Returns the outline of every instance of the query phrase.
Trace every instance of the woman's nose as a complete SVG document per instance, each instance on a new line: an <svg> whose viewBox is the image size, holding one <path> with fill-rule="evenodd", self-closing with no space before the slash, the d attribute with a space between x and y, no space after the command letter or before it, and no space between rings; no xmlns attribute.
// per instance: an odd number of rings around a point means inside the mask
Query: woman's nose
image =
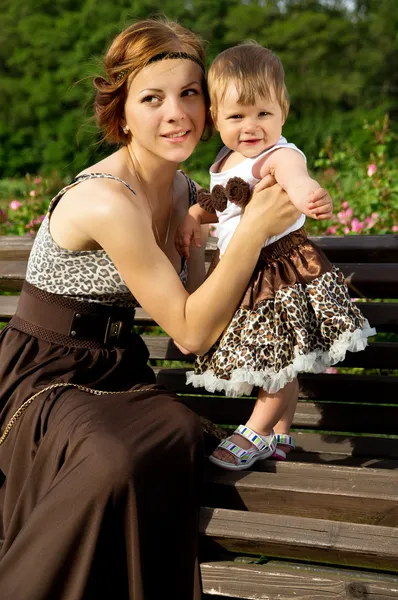
<svg viewBox="0 0 398 600"><path fill-rule="evenodd" d="M176 99L170 98L166 105L166 119L168 122L182 120L186 115L184 108L183 103L181 99Z"/></svg>

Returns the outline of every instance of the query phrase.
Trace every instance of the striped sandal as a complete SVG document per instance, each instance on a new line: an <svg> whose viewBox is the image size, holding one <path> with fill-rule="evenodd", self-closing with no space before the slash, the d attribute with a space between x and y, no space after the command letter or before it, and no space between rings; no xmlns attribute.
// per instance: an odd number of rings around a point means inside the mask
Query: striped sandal
<svg viewBox="0 0 398 600"><path fill-rule="evenodd" d="M275 460L284 461L287 459L287 454L285 451L278 447L279 445L283 445L288 446L291 450L295 449L295 443L293 439L290 435L286 434L275 434L275 439L277 446L272 455L271 458Z"/></svg>
<svg viewBox="0 0 398 600"><path fill-rule="evenodd" d="M212 455L208 458L212 463L226 470L242 470L247 469L253 465L257 460L262 460L271 457L276 449L275 436L273 432L267 436L261 436L248 427L240 424L233 434L238 434L250 441L252 445L249 449L244 449L232 442L227 438L221 441L217 448L223 449L227 451L237 459L237 463L231 463L218 459Z"/></svg>

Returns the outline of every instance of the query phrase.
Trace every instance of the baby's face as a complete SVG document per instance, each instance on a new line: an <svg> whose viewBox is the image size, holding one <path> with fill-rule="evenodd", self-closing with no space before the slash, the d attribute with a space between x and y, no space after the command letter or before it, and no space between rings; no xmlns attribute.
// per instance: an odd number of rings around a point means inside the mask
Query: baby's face
<svg viewBox="0 0 398 600"><path fill-rule="evenodd" d="M276 144L281 135L284 121L281 108L273 92L270 99L266 100L260 96L256 97L255 103L251 105L244 105L237 103L240 95L234 83L230 83L222 102L218 102L217 116L215 120L215 125L225 145L232 150L238 152L248 159L254 157Z"/></svg>

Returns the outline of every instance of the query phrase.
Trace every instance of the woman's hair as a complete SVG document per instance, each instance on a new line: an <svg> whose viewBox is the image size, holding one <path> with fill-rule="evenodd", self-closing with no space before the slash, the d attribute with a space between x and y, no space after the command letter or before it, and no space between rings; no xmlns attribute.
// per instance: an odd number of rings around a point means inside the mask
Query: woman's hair
<svg viewBox="0 0 398 600"><path fill-rule="evenodd" d="M124 108L128 91L128 80L135 76L156 57L163 53L167 54L179 52L188 54L203 67L203 75L202 86L206 107L206 119L205 130L211 134L211 119L209 111L209 100L205 72L205 53L203 41L194 33L182 26L165 18L159 18L139 21L133 24L121 32L113 41L104 59L105 77L95 77L93 86L97 89L94 106L97 124L103 131L105 140L110 142L127 144L128 134L123 133L122 124L124 113Z"/></svg>
<svg viewBox="0 0 398 600"><path fill-rule="evenodd" d="M223 101L228 85L232 82L236 85L239 95L238 102L243 105L254 104L258 96L268 100L275 94L276 99L279 103L282 110L283 118L286 119L289 109L289 99L284 80L284 70L281 61L274 53L255 42L250 41L223 51L215 58L209 70L208 77L208 82L211 105L212 118L216 118L219 103Z"/></svg>

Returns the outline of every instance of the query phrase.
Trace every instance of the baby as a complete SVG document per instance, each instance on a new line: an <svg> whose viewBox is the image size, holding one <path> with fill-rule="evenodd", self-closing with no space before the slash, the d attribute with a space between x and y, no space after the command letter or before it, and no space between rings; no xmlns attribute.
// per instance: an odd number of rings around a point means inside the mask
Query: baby
<svg viewBox="0 0 398 600"><path fill-rule="evenodd" d="M217 221L218 245L221 259L238 223L252 186L265 187L274 181L281 185L301 214L296 223L281 235L266 240L250 284L230 324L213 348L203 356L197 358L194 372L188 373L187 382L210 391L222 390L231 395L250 394L253 386L260 387L260 392L253 412L245 425L240 425L230 438L223 440L210 458L212 462L226 469L247 469L257 460L270 457L283 460L295 444L289 433L298 397L297 373L302 372L319 372L343 359L347 350L356 351L364 349L368 336L374 333L356 306L352 304L342 273L330 263L322 251L309 240L303 227L306 216L326 220L332 216L332 202L328 193L307 172L305 155L297 147L282 137L282 129L288 113L289 103L281 60L269 50L255 43L248 43L226 50L216 58L210 68L208 78L212 118L224 144L210 170L211 192L200 192L198 204L192 206L177 232L176 246L182 256L189 256L190 243L200 240L200 225Z"/></svg>

